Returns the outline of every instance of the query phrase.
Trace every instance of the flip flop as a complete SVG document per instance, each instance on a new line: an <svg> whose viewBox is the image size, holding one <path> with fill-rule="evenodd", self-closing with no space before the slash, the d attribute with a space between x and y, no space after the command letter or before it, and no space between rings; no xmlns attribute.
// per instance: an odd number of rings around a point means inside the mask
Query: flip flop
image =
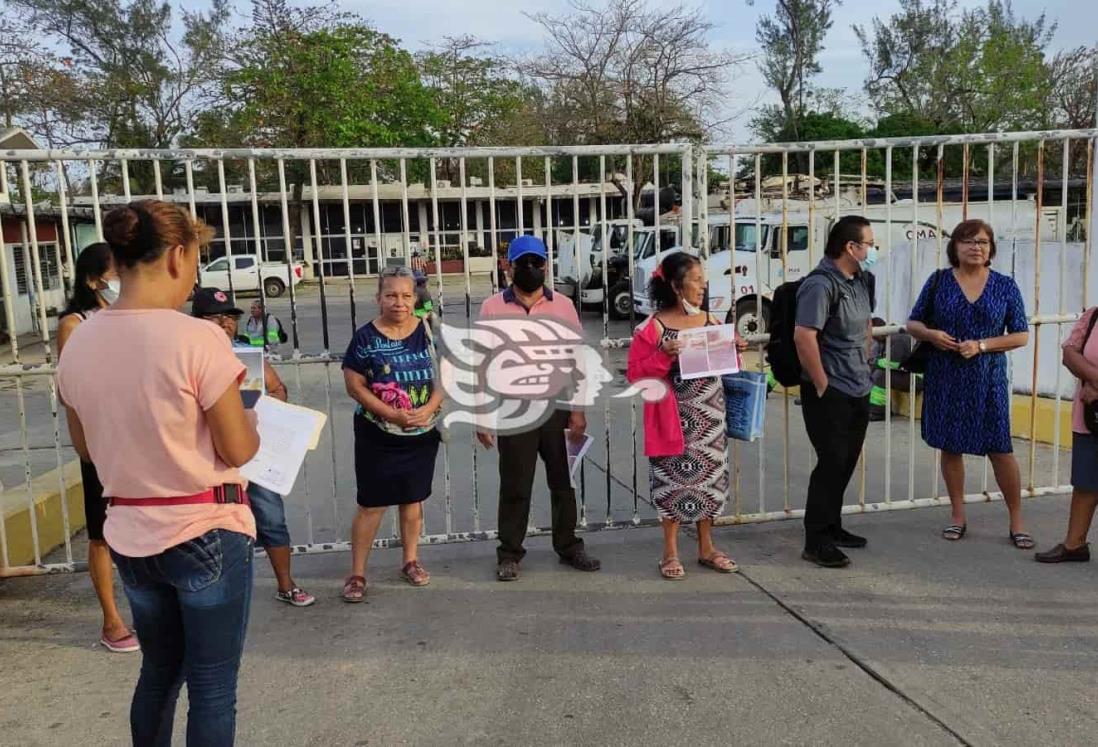
<svg viewBox="0 0 1098 747"><path fill-rule="evenodd" d="M682 580L685 576L685 570L681 563L677 557L661 560L658 566L662 577L669 580Z"/></svg>
<svg viewBox="0 0 1098 747"><path fill-rule="evenodd" d="M360 603L364 601L367 585L366 579L362 576L351 576L346 579L342 592L342 597L345 602L352 603Z"/></svg>
<svg viewBox="0 0 1098 747"><path fill-rule="evenodd" d="M962 539L965 535L967 529L967 525L951 525L942 530L942 537L947 540L952 541L956 541Z"/></svg>
<svg viewBox="0 0 1098 747"><path fill-rule="evenodd" d="M738 566L725 552L717 550L710 558L698 558L698 563L704 567L714 570L721 573L733 573L739 570Z"/></svg>
<svg viewBox="0 0 1098 747"><path fill-rule="evenodd" d="M1031 536L1025 532L1009 532L1009 539L1015 547L1022 550L1032 550L1035 546L1035 542Z"/></svg>

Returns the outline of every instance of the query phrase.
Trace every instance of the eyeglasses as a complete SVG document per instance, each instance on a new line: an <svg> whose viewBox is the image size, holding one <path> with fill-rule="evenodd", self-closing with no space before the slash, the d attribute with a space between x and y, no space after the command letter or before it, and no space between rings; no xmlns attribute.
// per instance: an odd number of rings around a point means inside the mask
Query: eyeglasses
<svg viewBox="0 0 1098 747"><path fill-rule="evenodd" d="M237 319L237 315L233 314L226 314L222 313L220 314L212 314L204 315L200 318L217 323L220 323L226 320L231 320L235 321Z"/></svg>
<svg viewBox="0 0 1098 747"><path fill-rule="evenodd" d="M853 240L849 243L853 243L862 246L867 246L870 248L875 248L879 250L879 248L874 241L863 241Z"/></svg>
<svg viewBox="0 0 1098 747"><path fill-rule="evenodd" d="M987 249L992 245L989 239L960 239L957 243L962 245L978 247L982 249Z"/></svg>

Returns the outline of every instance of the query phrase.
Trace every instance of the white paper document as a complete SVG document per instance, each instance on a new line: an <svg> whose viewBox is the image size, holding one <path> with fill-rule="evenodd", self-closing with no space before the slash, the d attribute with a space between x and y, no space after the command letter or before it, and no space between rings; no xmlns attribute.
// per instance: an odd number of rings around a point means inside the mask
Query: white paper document
<svg viewBox="0 0 1098 747"><path fill-rule="evenodd" d="M255 405L260 439L259 450L252 460L241 467L239 471L243 477L283 496L290 494L308 451L316 448L327 417L324 413L286 403L268 396L262 396Z"/></svg>
<svg viewBox="0 0 1098 747"><path fill-rule="evenodd" d="M583 458L593 443L594 438L586 433L580 438L570 438L570 431L566 430L564 431L569 473L574 487L575 484L575 475Z"/></svg>
<svg viewBox="0 0 1098 747"><path fill-rule="evenodd" d="M735 344L735 325L714 325L679 331L678 339L683 345L679 355L680 376L684 380L739 372L738 356Z"/></svg>

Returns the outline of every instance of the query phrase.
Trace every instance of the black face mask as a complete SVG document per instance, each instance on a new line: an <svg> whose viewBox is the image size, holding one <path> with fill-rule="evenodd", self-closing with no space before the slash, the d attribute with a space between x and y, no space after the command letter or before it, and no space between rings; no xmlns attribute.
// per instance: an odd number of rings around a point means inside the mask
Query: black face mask
<svg viewBox="0 0 1098 747"><path fill-rule="evenodd" d="M544 285L545 277L545 272L544 267L536 267L526 263L515 264L513 271L513 283L517 288L526 293L532 293Z"/></svg>

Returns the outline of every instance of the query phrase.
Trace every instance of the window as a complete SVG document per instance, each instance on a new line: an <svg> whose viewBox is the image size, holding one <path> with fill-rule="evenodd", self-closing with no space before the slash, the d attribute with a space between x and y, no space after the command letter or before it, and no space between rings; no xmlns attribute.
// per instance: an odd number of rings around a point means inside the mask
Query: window
<svg viewBox="0 0 1098 747"><path fill-rule="evenodd" d="M57 246L55 242L43 243L39 242L39 261L43 291L53 290L61 287L59 272L56 260ZM29 245L24 256L23 246L18 244L8 244L9 248L13 254L16 276L17 294L22 295L28 295L34 286L34 279L30 275L28 266L25 260L29 259L31 255Z"/></svg>
<svg viewBox="0 0 1098 747"><path fill-rule="evenodd" d="M224 258L220 258L207 266L205 271L218 272L223 272L228 270L228 260Z"/></svg>
<svg viewBox="0 0 1098 747"><path fill-rule="evenodd" d="M252 257L234 257L235 266L237 270L244 270L253 268L255 265L255 259Z"/></svg>

